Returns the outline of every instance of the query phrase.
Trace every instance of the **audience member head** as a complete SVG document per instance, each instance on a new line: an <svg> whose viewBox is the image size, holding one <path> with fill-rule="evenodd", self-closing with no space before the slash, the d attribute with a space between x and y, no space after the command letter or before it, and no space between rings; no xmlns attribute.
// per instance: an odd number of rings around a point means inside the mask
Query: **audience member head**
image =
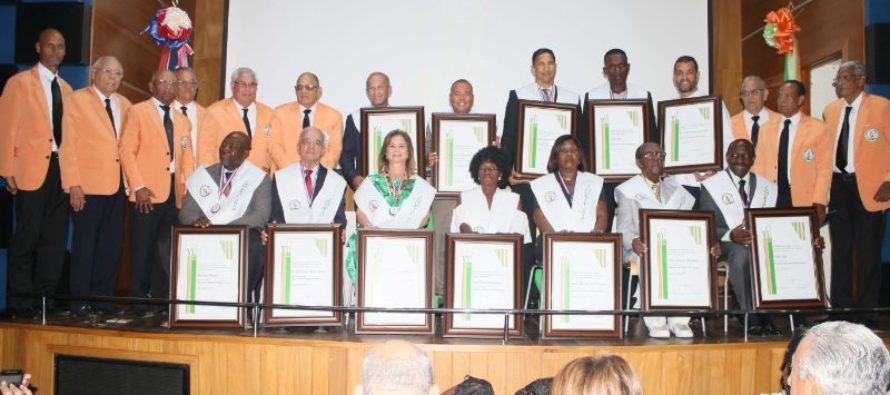
<svg viewBox="0 0 890 395"><path fill-rule="evenodd" d="M556 395L642 395L642 389L639 379L636 374L627 362L618 355L600 355L578 358L563 367L554 379L552 385L551 394Z"/></svg>
<svg viewBox="0 0 890 395"><path fill-rule="evenodd" d="M727 149L726 158L728 167L732 173L741 178L745 177L750 171L755 159L755 151L754 146L749 140L743 139L738 139L733 141Z"/></svg>
<svg viewBox="0 0 890 395"><path fill-rule="evenodd" d="M505 186L511 170L508 161L506 153L501 149L495 146L487 146L478 151L471 160L469 169L472 179L479 185L489 185L492 181L499 187Z"/></svg>
<svg viewBox="0 0 890 395"><path fill-rule="evenodd" d="M428 395L438 394L438 388L433 382L433 374L431 362L427 355L421 350L412 344L399 340L392 340L376 346L369 350L364 359L363 365L362 384L355 387L354 395Z"/></svg>
<svg viewBox="0 0 890 395"><path fill-rule="evenodd" d="M782 376L780 382L785 395L790 394L790 376L792 368L792 357L806 333L802 328L794 331L786 349L781 366Z"/></svg>
<svg viewBox="0 0 890 395"><path fill-rule="evenodd" d="M196 74L193 69L187 67L176 69L176 100L183 105L191 103L195 99L198 88L198 82Z"/></svg>
<svg viewBox="0 0 890 395"><path fill-rule="evenodd" d="M298 103L305 108L310 108L316 104L322 94L322 89L318 77L313 73L309 72L305 72L300 74L294 87Z"/></svg>
<svg viewBox="0 0 890 395"><path fill-rule="evenodd" d="M234 170L241 166L248 156L251 149L251 139L245 132L239 131L233 131L224 138L219 149L219 157L221 165L227 170Z"/></svg>
<svg viewBox="0 0 890 395"><path fill-rule="evenodd" d="M761 77L754 75L749 75L744 78L741 85L740 94L740 98L745 110L752 115L758 115L762 110L769 95L769 91L766 87L765 83Z"/></svg>
<svg viewBox="0 0 890 395"><path fill-rule="evenodd" d="M622 49L614 48L605 53L604 58L603 74L608 80L613 92L620 93L626 90L626 82L630 68L626 53ZM620 91L616 91L616 88L621 89Z"/></svg>
<svg viewBox="0 0 890 395"><path fill-rule="evenodd" d="M673 81L675 88L681 97L685 98L694 93L698 89L699 75L700 77L697 61L693 57L686 55L679 57L675 62L673 69Z"/></svg>
<svg viewBox="0 0 890 395"><path fill-rule="evenodd" d="M444 395L494 395L495 393L491 384L486 380L470 376L466 376L462 382L446 391L441 394Z"/></svg>
<svg viewBox="0 0 890 395"><path fill-rule="evenodd" d="M641 174L649 181L655 183L659 182L664 170L665 152L657 143L651 142L647 142L640 145L637 149L635 153L637 167L641 170Z"/></svg>
<svg viewBox="0 0 890 395"><path fill-rule="evenodd" d="M169 70L166 69L162 70L158 70L153 73L149 86L149 90L155 99L156 99L164 105L170 105L176 96L175 79L176 81L175 73Z"/></svg>
<svg viewBox="0 0 890 395"><path fill-rule="evenodd" d="M539 86L549 88L553 86L557 67L555 56L552 50L545 48L541 48L533 52L531 70L536 82Z"/></svg>
<svg viewBox="0 0 890 395"><path fill-rule="evenodd" d="M325 154L328 137L326 133L314 126L309 126L301 131L297 147L301 162L307 168L313 167L320 161L321 157Z"/></svg>
<svg viewBox="0 0 890 395"><path fill-rule="evenodd" d="M549 377L535 380L516 392L515 395L550 395L553 378Z"/></svg>
<svg viewBox="0 0 890 395"><path fill-rule="evenodd" d="M39 62L45 67L54 73L58 71L58 68L62 61L66 53L66 46L64 37L59 31L53 28L47 28L40 32L38 40L35 45L35 49L39 56Z"/></svg>
<svg viewBox="0 0 890 395"><path fill-rule="evenodd" d="M233 95L234 100L242 107L244 108L248 107L255 102L258 85L256 74L252 69L245 67L240 67L232 72L230 79L230 85Z"/></svg>
<svg viewBox="0 0 890 395"><path fill-rule="evenodd" d="M587 164L578 139L572 135L562 135L556 139L552 147L547 166L548 172L552 173L560 170L564 172L576 171L587 171Z"/></svg>
<svg viewBox="0 0 890 395"><path fill-rule="evenodd" d="M449 97L450 104L454 113L463 114L469 113L472 109L474 102L474 97L473 88L470 82L465 79L458 79L451 86Z"/></svg>
<svg viewBox="0 0 890 395"><path fill-rule="evenodd" d="M827 395L864 395L885 394L890 383L890 354L880 338L865 326L842 321L830 321L812 327L803 338L792 358L792 370L790 375L792 395L822 394Z"/></svg>
<svg viewBox="0 0 890 395"><path fill-rule="evenodd" d="M370 103L374 107L389 107L389 101L392 91L389 78L387 75L381 72L373 72L366 78L366 94Z"/></svg>
<svg viewBox="0 0 890 395"><path fill-rule="evenodd" d="M405 166L405 174L409 177L415 175L415 162L413 146L411 136L406 132L402 130L396 129L387 134L383 141L381 150L378 160L379 166L378 171L381 173L388 173L390 165L397 164Z"/></svg>
<svg viewBox="0 0 890 395"><path fill-rule="evenodd" d="M781 85L778 92L777 103L777 108L780 114L787 118L790 118L798 113L806 100L806 88L800 81L794 80L788 80Z"/></svg>
<svg viewBox="0 0 890 395"><path fill-rule="evenodd" d="M853 60L842 63L833 82L836 92L838 96L845 99L848 103L852 103L864 89L866 81L866 70L865 65L861 62L856 60Z"/></svg>
<svg viewBox="0 0 890 395"><path fill-rule="evenodd" d="M107 98L119 90L123 76L123 69L117 58L113 56L101 56L92 63L91 70L91 81L94 87Z"/></svg>

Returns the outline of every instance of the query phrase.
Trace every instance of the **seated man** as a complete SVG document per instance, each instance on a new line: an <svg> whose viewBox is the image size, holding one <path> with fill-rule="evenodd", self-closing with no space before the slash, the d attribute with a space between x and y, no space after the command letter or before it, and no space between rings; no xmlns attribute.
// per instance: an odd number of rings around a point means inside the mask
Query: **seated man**
<svg viewBox="0 0 890 395"><path fill-rule="evenodd" d="M362 384L356 386L353 391L354 395L430 395L439 394L438 388L433 382L432 364L428 356L421 350L412 344L399 340L390 340L369 350L363 361Z"/></svg>
<svg viewBox="0 0 890 395"><path fill-rule="evenodd" d="M702 182L702 189L694 209L715 212L715 236L720 240L725 259L729 262L729 276L735 301L742 310L752 310L754 306L752 291L751 272L752 259L750 247L753 235L744 222L746 208L775 208L777 193L777 186L765 178L749 171L755 159L753 143L746 139L738 139L731 143L726 154L727 168ZM748 331L751 336L781 335L766 315L755 314L750 316Z"/></svg>
<svg viewBox="0 0 890 395"><path fill-rule="evenodd" d="M799 345L792 358L792 368L790 376L791 394L844 394L848 395L885 394L890 384L890 354L880 338L865 326L842 321L832 321L817 325L810 329Z"/></svg>
<svg viewBox="0 0 890 395"><path fill-rule="evenodd" d="M342 230L346 225L344 194L347 183L341 176L320 164L320 160L325 154L329 138L319 129L311 125L300 132L297 148L300 160L276 172L275 179L272 183L272 209L271 221L278 223L301 224L339 224Z"/></svg>
<svg viewBox="0 0 890 395"><path fill-rule="evenodd" d="M199 167L187 181L187 193L178 217L182 224L205 228L211 225L247 225L250 229L248 240L248 294L253 302L259 301L259 286L263 276L265 257L265 250L261 243L260 232L267 223L270 215L271 181L267 173L249 161L245 161L249 155L251 147L251 137L239 131L229 133L223 140L219 148L219 162L207 167Z"/></svg>

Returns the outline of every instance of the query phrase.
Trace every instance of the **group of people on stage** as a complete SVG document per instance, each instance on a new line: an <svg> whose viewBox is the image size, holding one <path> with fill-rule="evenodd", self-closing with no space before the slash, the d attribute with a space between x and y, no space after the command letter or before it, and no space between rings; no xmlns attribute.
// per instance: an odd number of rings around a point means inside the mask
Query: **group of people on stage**
<svg viewBox="0 0 890 395"><path fill-rule="evenodd" d="M834 306L876 307L880 286L879 260L884 210L890 207L890 100L864 93L865 67L855 60L842 64L833 83L840 98L826 108L824 122L801 113L807 90L800 81L785 81L778 90L778 113L764 106L770 93L763 80L753 75L743 80L740 98L745 110L731 118L723 106L726 169L704 173L665 175L665 156L656 131L635 152L640 174L623 182L608 181L589 171L585 155L592 140L586 125L579 125L575 134L556 138L547 165L548 174L528 182L513 171L518 130L518 99L581 105L588 100L653 99L649 91L626 82L630 68L626 52L616 48L605 53L602 72L608 81L582 97L556 84L556 57L550 49L535 50L531 60L532 83L510 92L500 139L474 155L468 170L477 187L460 193L459 205L436 198L436 189L424 180L425 169L418 169L411 134L396 129L385 136L375 169L361 175L362 151L359 110L346 116L319 101L323 89L316 74L300 73L295 85L296 101L273 108L256 101L258 78L250 68L235 69L230 80L232 95L205 108L196 103L197 75L190 68L156 71L148 85L152 97L135 105L118 93L124 71L115 56L99 56L90 67L90 86L74 91L57 73L66 48L64 38L56 29L46 29L35 44L41 62L10 79L0 99L0 174L17 197L15 230L9 256L10 293L52 295L61 274L69 216L74 226L69 289L74 296L113 296L124 235L124 206L128 204L130 296L166 297L169 293L171 226L181 224L202 227L227 224L247 225L250 229L248 286L253 300L258 300L265 260L265 227L272 223L335 223L345 227L346 188L353 189L357 226L390 229L436 228L437 293L444 287L443 232L522 233L525 244L524 274L539 255L542 232L621 232L625 262L638 262L648 251L640 239L639 209L706 210L715 212L719 245L710 252L729 261L730 282L740 309L752 309L749 246L752 236L742 220L745 208L776 207L814 207L822 224L831 215L833 252L831 300ZM679 98L700 97L698 64L693 57L680 56L674 64L673 81ZM647 317L648 334L655 337L693 337L686 317ZM367 77L366 94L371 107L388 107L392 87L386 73L374 72ZM463 79L453 82L449 97L453 113L471 113L474 87ZM120 311L113 304L76 301L69 307L74 315ZM10 298L10 308L20 316L34 315L35 299L25 297ZM777 330L764 316L750 326L753 334L773 334ZM347 253L347 274L355 282L355 254ZM146 307L135 306L137 315L153 315ZM429 149L425 157L434 165L438 154ZM852 295L853 276L857 276L858 295ZM354 251L354 239L345 240L348 251ZM853 273L851 262L855 249L858 263Z"/></svg>

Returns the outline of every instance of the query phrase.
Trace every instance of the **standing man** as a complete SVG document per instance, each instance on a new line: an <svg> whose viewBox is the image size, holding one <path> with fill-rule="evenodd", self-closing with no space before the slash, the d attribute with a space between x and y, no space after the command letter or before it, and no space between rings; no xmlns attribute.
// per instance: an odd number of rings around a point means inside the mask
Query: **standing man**
<svg viewBox="0 0 890 395"><path fill-rule="evenodd" d="M298 78L294 88L297 97L297 101L281 105L275 109L272 126L274 132L271 144L271 154L276 167L280 169L300 160L300 154L296 149L302 130L311 126L315 127L325 135L326 146L324 155L321 159L321 163L330 169L335 168L338 163L342 149L343 135L343 116L339 111L318 101L322 95L322 88L316 75L310 72L304 72Z"/></svg>
<svg viewBox="0 0 890 395"><path fill-rule="evenodd" d="M21 72L9 79L0 99L0 175L6 179L7 189L12 195L17 195L15 207L16 224L9 251L8 268L9 293L52 295L57 287L65 257L69 210L69 198L62 189L58 149L62 142L63 98L73 91L58 73L60 64L65 55L65 39L58 30L50 28L42 31L35 46L40 61L28 71ZM30 318L35 316L36 300L26 297L12 297L9 301L10 311L16 316Z"/></svg>
<svg viewBox="0 0 890 395"><path fill-rule="evenodd" d="M830 191L830 211L835 212L830 224L832 243L832 305L838 307L877 307L881 287L880 264L881 243L884 229L884 212L890 205L890 115L890 100L864 92L866 73L865 65L858 61L848 61L841 65L833 82L840 98L827 106L824 111L825 125L829 141L835 142L831 151L833 159L833 175ZM853 276L857 277L857 294L852 293ZM876 323L870 319L865 319L865 324L870 326ZM858 258L855 270L853 266L854 256Z"/></svg>
<svg viewBox="0 0 890 395"><path fill-rule="evenodd" d="M167 298L169 291L171 228L175 224L185 187L184 182L194 169L190 137L190 122L171 106L175 95L175 74L168 70L154 72L149 87L152 98L134 105L127 114L119 144L121 162L128 181L131 202L130 219L130 296ZM156 256L161 269L165 276L158 289L151 289L151 276ZM136 315L149 314L143 306L135 306Z"/></svg>
<svg viewBox="0 0 890 395"><path fill-rule="evenodd" d="M198 88L198 82L196 74L193 69L186 67L175 70L176 78L176 97L173 104L174 109L180 112L188 118L191 124L190 141L192 144L193 157L197 157L197 148L196 144L199 140L198 134L205 115L206 109L195 101Z"/></svg>
<svg viewBox="0 0 890 395"><path fill-rule="evenodd" d="M639 209L691 210L695 201L692 195L673 176L663 177L665 153L657 143L647 142L638 147L635 154L637 167L641 170L641 174L631 178L617 187L615 191L615 198L617 202L616 217L616 229L622 236L623 257L625 261L630 263L631 271L639 272L639 266L643 264L642 256L647 252L647 246L641 241ZM670 317L646 316L644 320L650 337L661 338L669 338L672 333L681 338L691 338L694 334L688 325L689 317Z"/></svg>
<svg viewBox="0 0 890 395"><path fill-rule="evenodd" d="M269 146L272 136L272 128L273 110L266 105L256 101L258 83L255 72L251 68L242 67L236 69L230 76L230 87L234 96L219 101L208 107L207 115L199 133L197 165L210 165L217 161L217 151L224 137L231 131L242 131L250 137L252 149L248 160L267 173L274 170L269 152Z"/></svg>
<svg viewBox="0 0 890 395"><path fill-rule="evenodd" d="M740 91L740 99L743 105L743 111L731 117L731 126L734 139L746 139L752 142L756 148L759 143L760 131L765 128L775 127L778 121L778 114L765 107L765 103L769 96L769 91L761 77L754 75L749 75L743 79Z"/></svg>
<svg viewBox="0 0 890 395"><path fill-rule="evenodd" d="M695 210L715 212L715 234L719 241L725 258L729 263L729 276L735 301L740 309L750 311L754 309L752 290L752 259L750 245L753 239L753 233L744 225L746 209L771 208L775 207L777 188L774 183L761 176L750 171L755 159L755 152L753 143L746 139L737 139L730 144L730 150L726 152L727 168L702 182L702 192L696 202ZM754 336L772 336L781 334L766 314L752 314L749 321L748 334Z"/></svg>
<svg viewBox="0 0 890 395"><path fill-rule="evenodd" d="M63 188L69 191L73 225L73 239L70 276L70 293L75 296L114 296L123 242L124 207L126 203L126 187L123 182L118 144L123 117L131 107L131 102L117 92L123 76L122 66L114 56L102 56L95 61L91 69L92 85L74 92L66 98L65 103L67 110L63 117L64 143L60 148L60 157ZM117 312L118 309L107 303L91 303L76 300L68 307L74 316L84 316L92 311Z"/></svg>
<svg viewBox="0 0 890 395"><path fill-rule="evenodd" d="M359 109L348 115L346 119L340 162L341 169L344 177L353 189L357 190L364 178L360 173L362 160L360 131L357 122L361 122L361 110ZM385 108L390 106L389 101L392 92L389 77L381 72L373 72L366 78L366 95L372 107L377 108Z"/></svg>

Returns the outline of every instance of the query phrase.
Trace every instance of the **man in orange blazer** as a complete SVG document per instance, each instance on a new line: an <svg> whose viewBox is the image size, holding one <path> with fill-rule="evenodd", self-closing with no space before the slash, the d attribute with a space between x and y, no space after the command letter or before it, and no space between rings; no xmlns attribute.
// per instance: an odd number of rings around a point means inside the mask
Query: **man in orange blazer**
<svg viewBox="0 0 890 395"><path fill-rule="evenodd" d="M775 121L761 129L760 140L756 150L756 160L752 171L776 183L778 187L776 207L781 208L815 206L820 223L824 223L829 190L831 182L830 142L826 139L822 121L803 114L800 110L806 100L805 86L797 80L788 80L779 88L777 101L779 113L775 115Z"/></svg>
<svg viewBox="0 0 890 395"><path fill-rule="evenodd" d="M70 276L70 293L76 296L114 296L123 239L124 207L126 203L126 189L123 183L118 146L118 138L124 116L131 106L130 101L117 93L123 76L123 69L116 57L104 56L94 62L91 69L92 85L74 92L65 99L66 110L63 118L64 142L60 149L60 157L63 188L69 192L73 225L73 239ZM94 311L118 312L117 308L105 303L92 303L74 300L68 308L76 316L82 316Z"/></svg>
<svg viewBox="0 0 890 395"><path fill-rule="evenodd" d="M198 87L198 82L197 77L193 69L186 67L175 70L176 76L176 97L173 104L174 109L179 111L188 118L191 124L190 140L192 143L193 158L197 156L197 148L194 143L198 141L198 136L199 128L203 123L203 119L206 113L206 109L195 101Z"/></svg>
<svg viewBox="0 0 890 395"><path fill-rule="evenodd" d="M9 79L0 99L0 176L5 178L8 192L17 196L15 206L16 223L9 250L8 267L9 292L48 295L54 294L61 274L66 250L68 222L68 198L61 186L58 149L62 141L63 98L72 92L71 87L58 75L59 66L65 54L65 38L56 29L45 29L40 35L35 47L40 62L27 71L21 72ZM14 297L9 299L9 307L13 316L35 318L35 300L31 298Z"/></svg>
<svg viewBox="0 0 890 395"><path fill-rule="evenodd" d="M171 233L171 227L177 223L178 212L185 190L185 181L194 168L190 138L190 124L187 118L171 107L175 94L175 74L168 70L155 72L149 85L153 97L133 106L126 117L119 145L121 162L128 181L130 201L134 203L130 211L130 297L157 297L164 298L168 297ZM156 289L151 286L152 264L156 252L160 252L160 267L165 276ZM134 306L134 312L138 315L152 315L144 306Z"/></svg>
<svg viewBox="0 0 890 395"><path fill-rule="evenodd" d="M332 170L338 163L342 147L343 116L339 111L318 101L322 94L322 90L317 76L310 72L304 72L298 77L295 88L297 101L284 104L274 109L274 117L272 125L273 133L273 140L271 144L271 155L276 167L281 169L301 159L297 149L297 145L301 131L309 126L313 126L321 130L324 134L326 144L325 153L321 158L320 163Z"/></svg>
<svg viewBox="0 0 890 395"><path fill-rule="evenodd" d="M775 127L779 117L777 113L771 110L764 105L769 96L769 91L766 87L765 83L759 76L753 75L749 75L743 79L740 91L740 98L744 107L743 111L731 117L731 124L733 135L735 139L745 139L753 142L755 149L759 142L760 131L764 128Z"/></svg>
<svg viewBox="0 0 890 395"><path fill-rule="evenodd" d="M247 160L267 172L273 171L269 147L272 136L272 126L273 110L266 105L256 101L256 95L258 83L255 73L252 69L243 67L235 70L231 75L230 84L233 96L215 103L208 107L208 111L203 123L200 127L197 154L197 165L210 165L218 161L218 148L226 135L233 131L243 131L251 137L252 150Z"/></svg>
<svg viewBox="0 0 890 395"><path fill-rule="evenodd" d="M834 212L830 225L832 240L832 264L831 299L834 307L876 307L878 302L881 286L881 245L884 228L884 211L890 207L890 100L864 92L866 77L866 67L859 61L849 61L841 64L833 84L840 99L829 104L824 111L826 138L832 145L830 153L833 160L833 174L830 195L830 211ZM854 274L858 280L857 294L853 294L852 284ZM860 318L864 324L871 326L875 324L871 317ZM857 254L858 270L854 273L853 269L854 249Z"/></svg>

